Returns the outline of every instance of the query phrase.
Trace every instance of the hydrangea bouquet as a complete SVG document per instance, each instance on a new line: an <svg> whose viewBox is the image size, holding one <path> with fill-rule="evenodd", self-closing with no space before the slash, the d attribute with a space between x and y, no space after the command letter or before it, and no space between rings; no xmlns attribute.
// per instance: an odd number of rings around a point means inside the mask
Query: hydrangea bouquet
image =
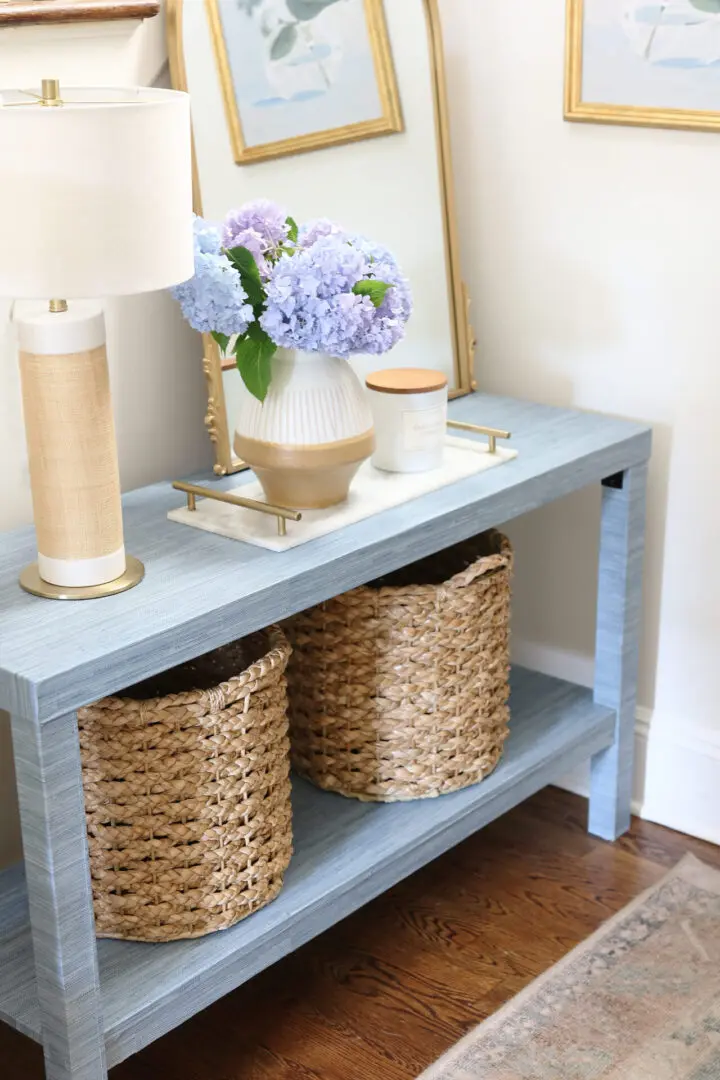
<svg viewBox="0 0 720 1080"><path fill-rule="evenodd" d="M195 217L195 276L172 290L187 320L196 330L211 334L225 354L234 354L241 375L250 393L263 402L272 378L272 359L278 347L324 353L345 359L355 354L382 354L400 341L413 307L409 285L389 251L322 218L300 228L284 209L269 200L257 200L229 213L219 229Z"/></svg>

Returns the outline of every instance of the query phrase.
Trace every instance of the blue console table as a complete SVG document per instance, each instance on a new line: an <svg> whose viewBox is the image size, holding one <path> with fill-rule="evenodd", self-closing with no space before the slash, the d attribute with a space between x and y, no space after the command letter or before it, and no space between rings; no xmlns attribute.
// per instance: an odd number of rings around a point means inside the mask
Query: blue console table
<svg viewBox="0 0 720 1080"><path fill-rule="evenodd" d="M17 585L18 570L36 556L31 529L7 534L0 539L0 707L11 712L25 862L0 874L0 1018L44 1046L47 1080L107 1080L106 1071L587 758L591 760L590 831L613 840L629 826L646 475L652 437L647 427L613 418L477 394L452 402L451 418L512 430L518 459L280 555L167 522L165 513L183 500L167 483L135 491L124 499L127 548L145 562L147 575L141 587L116 597L79 603L49 602L26 595ZM279 899L232 929L193 941L156 945L95 940L75 710L80 706L590 484L603 484L595 691L520 669L513 672L511 733L502 763L483 784L435 800L391 805L362 804L295 783L295 854ZM229 488L243 481L237 476L217 482Z"/></svg>

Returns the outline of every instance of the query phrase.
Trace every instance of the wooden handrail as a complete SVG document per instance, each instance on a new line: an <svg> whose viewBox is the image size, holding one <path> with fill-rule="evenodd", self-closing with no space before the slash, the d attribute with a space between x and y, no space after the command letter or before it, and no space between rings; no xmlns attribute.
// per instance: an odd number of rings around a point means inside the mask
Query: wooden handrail
<svg viewBox="0 0 720 1080"><path fill-rule="evenodd" d="M0 1L0 27L47 23L57 23L89 21L107 21L125 19L143 19L156 16L160 9L160 0L11 0L4 2Z"/></svg>

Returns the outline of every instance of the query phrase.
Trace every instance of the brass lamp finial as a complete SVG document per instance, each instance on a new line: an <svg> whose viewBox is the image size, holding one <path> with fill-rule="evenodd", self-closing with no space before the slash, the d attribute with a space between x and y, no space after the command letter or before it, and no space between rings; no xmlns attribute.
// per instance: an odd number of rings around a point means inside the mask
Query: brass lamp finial
<svg viewBox="0 0 720 1080"><path fill-rule="evenodd" d="M62 105L62 100L60 96L60 84L58 79L43 79L41 85L41 105L49 107L56 107Z"/></svg>

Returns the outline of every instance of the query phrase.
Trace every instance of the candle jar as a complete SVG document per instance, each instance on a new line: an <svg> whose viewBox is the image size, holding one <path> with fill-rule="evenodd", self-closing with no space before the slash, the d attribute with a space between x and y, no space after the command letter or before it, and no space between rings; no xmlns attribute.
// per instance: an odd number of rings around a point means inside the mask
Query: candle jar
<svg viewBox="0 0 720 1080"><path fill-rule="evenodd" d="M448 388L447 376L442 372L424 369L398 368L375 372L367 377L366 384L374 419L376 447L372 462L375 467L390 472L407 473L428 471L442 467L446 435Z"/></svg>

